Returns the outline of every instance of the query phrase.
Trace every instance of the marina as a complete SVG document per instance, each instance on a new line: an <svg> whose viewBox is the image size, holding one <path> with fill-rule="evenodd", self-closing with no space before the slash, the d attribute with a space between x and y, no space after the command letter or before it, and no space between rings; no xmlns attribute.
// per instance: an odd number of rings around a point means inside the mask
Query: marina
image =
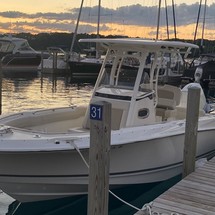
<svg viewBox="0 0 215 215"><path fill-rule="evenodd" d="M205 100L203 91L198 83L190 84L182 89L171 85L157 86L157 82L160 63L157 59L162 56L163 50L172 52L176 49L191 47L196 48L194 45L185 43L142 40L108 39L99 40L107 46L109 55L105 58L97 83L93 86L88 84L74 84L69 77L41 76L33 77L37 84L37 92L30 95L35 102L31 101L36 106L22 110L9 111L7 116L2 116L0 120L1 126L1 165L0 185L2 190L18 201L12 202L15 212L19 210L25 205L47 204L70 199L71 210L75 210L76 205L72 202L84 201L86 206L88 177L88 169L83 165L88 163L89 135L89 113L85 107L90 102L90 109L94 103L101 101L110 102L112 119L111 126L112 132L111 137L110 190L116 192L126 192L122 197L130 202L140 198L143 205L145 195L149 195L147 201L151 201L179 180L182 169L183 140L185 129L186 101L189 96L188 89L193 87L199 89L200 104L196 111L200 115L199 119L197 159L204 157L208 158L214 155L213 132L214 115L205 111ZM150 79L146 78L144 67L146 58L149 52L155 52L155 58L149 71ZM132 54L140 63L139 67L124 67L121 59L128 57ZM38 103L43 103L43 96L44 92L51 92L51 102L47 100L47 107L43 107L37 104L35 94L39 96ZM119 209L122 204L115 207L110 206L109 210L118 215L120 214ZM141 192L131 198L129 188L135 192ZM82 93L79 100L75 105L77 93ZM110 57L114 59L112 65L107 62ZM67 203L56 210L58 211L67 207ZM163 190L152 195L154 189ZM3 114L5 112L3 92ZM22 92L31 93L29 88ZM110 201L110 205L115 205L115 201ZM3 77L3 86L7 78ZM129 156L132 162L126 162ZM66 101L66 105L62 103L61 99ZM170 156L166 158L167 149ZM92 116L96 113L93 108ZM62 98L58 99L55 94ZM137 110L138 116L134 115ZM85 118L81 116L86 113Z"/></svg>
<svg viewBox="0 0 215 215"><path fill-rule="evenodd" d="M0 215L210 215L215 214L215 81L214 69L215 65L213 21L214 1L184 1L180 3L173 1L103 1L99 0L87 2L82 0L70 3L65 0L40 3L11 0L10 4L3 3L0 15L3 24L0 30L0 170Z"/></svg>

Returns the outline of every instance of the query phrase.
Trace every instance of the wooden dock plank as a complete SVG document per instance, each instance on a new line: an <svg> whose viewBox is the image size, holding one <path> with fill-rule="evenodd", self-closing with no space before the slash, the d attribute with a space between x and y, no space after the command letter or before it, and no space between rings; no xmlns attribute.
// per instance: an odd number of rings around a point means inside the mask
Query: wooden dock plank
<svg viewBox="0 0 215 215"><path fill-rule="evenodd" d="M197 215L208 214L207 211L195 211L194 212L195 208L190 208L190 210L186 209L188 208L182 208L184 207L179 208L178 205L176 207L172 206L170 206L169 207L168 202L164 202L166 203L155 203L153 206L153 213L161 214L162 212L162 215L165 214L165 215L169 215L174 213L174 214L176 213L180 215Z"/></svg>
<svg viewBox="0 0 215 215"><path fill-rule="evenodd" d="M215 215L215 157L210 160L210 161L206 162L203 166L198 168L195 172L192 173L165 192L153 201L152 207L152 211L155 212L171 214L172 212L177 213L185 215Z"/></svg>
<svg viewBox="0 0 215 215"><path fill-rule="evenodd" d="M164 215L162 214L168 215L172 213L173 215L173 213L176 214L176 213L181 215L185 215L187 211L185 211L185 210L173 207L169 207L166 209L165 210L166 206L163 204L156 203L155 207L154 205L153 208L153 213L161 214ZM201 213L197 212L190 211L189 214L190 215L202 215ZM171 213L169 212L170 210L171 212Z"/></svg>
<svg viewBox="0 0 215 215"><path fill-rule="evenodd" d="M205 196L206 195L211 198L213 198L215 194L215 193L213 193L206 191L196 190L198 189L194 190L192 188L186 187L187 188L183 187L175 187L171 188L172 193L173 192L177 192L180 193L184 195L188 195L188 194L193 196L197 195L201 196L201 194L203 199Z"/></svg>
<svg viewBox="0 0 215 215"><path fill-rule="evenodd" d="M209 170L205 168L205 170L196 170L196 172L195 173L200 175L204 175L206 177L215 178L214 170Z"/></svg>
<svg viewBox="0 0 215 215"><path fill-rule="evenodd" d="M210 171L199 169L197 169L195 173L195 174L200 175L204 175L202 176L208 177L214 179L215 179L215 172L214 171Z"/></svg>
<svg viewBox="0 0 215 215"><path fill-rule="evenodd" d="M199 202L199 199L201 199L201 203L206 204L213 206L215 206L215 199L210 196L206 196L207 193L206 192L203 194L199 194L191 192L185 191L186 192L181 192L177 190L171 190L170 192L166 192L163 197L166 195L170 195L172 197L183 199L189 201L191 200L195 202Z"/></svg>
<svg viewBox="0 0 215 215"><path fill-rule="evenodd" d="M215 163L205 163L204 165L204 169L208 170L209 171L213 170L215 168L213 167ZM201 171L202 167L200 167L195 170L196 171L200 169Z"/></svg>
<svg viewBox="0 0 215 215"><path fill-rule="evenodd" d="M208 191L215 193L215 187L213 187L209 185L202 184L201 182L193 182L188 180L184 180L182 181L181 181L180 185L182 186L189 187L193 189L197 189L201 190Z"/></svg>
<svg viewBox="0 0 215 215"><path fill-rule="evenodd" d="M166 200L162 198L160 198L159 201L154 202L152 209L153 213L154 211L159 212L159 210L156 210L154 207L154 206L157 207L157 203L159 203L159 207L165 209L165 212L171 214L169 213L176 212L180 214L182 214L191 215L189 214L194 213L203 215L214 215L214 212L203 208L197 207L199 206L194 204L192 205L183 204L176 202L171 201L173 200Z"/></svg>
<svg viewBox="0 0 215 215"><path fill-rule="evenodd" d="M209 207L211 211L215 211L214 202L215 201L210 201L209 198L206 198L202 199L198 197L200 196L192 197L192 198L188 196L182 195L178 193L175 193L167 194L166 193L162 195L162 199L163 199L175 202L176 203L184 205L185 204L191 206L195 206L193 207L197 208L207 209L207 211Z"/></svg>
<svg viewBox="0 0 215 215"><path fill-rule="evenodd" d="M190 181L194 182L198 182L202 184L209 185L215 185L215 180L210 178L211 177L206 177L201 175L193 174L192 177L189 178Z"/></svg>

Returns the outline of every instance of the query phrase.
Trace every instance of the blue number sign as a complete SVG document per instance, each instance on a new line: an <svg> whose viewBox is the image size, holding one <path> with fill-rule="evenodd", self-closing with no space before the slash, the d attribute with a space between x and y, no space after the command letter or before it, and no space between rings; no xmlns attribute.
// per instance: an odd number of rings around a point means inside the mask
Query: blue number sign
<svg viewBox="0 0 215 215"><path fill-rule="evenodd" d="M99 105L91 104L90 107L90 119L97 120L102 120L102 118L103 106Z"/></svg>

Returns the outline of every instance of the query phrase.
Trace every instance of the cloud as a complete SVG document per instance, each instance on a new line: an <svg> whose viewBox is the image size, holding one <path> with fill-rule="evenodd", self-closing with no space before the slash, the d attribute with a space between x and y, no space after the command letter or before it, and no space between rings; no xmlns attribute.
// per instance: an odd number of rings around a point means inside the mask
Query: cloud
<svg viewBox="0 0 215 215"><path fill-rule="evenodd" d="M25 17L26 15L27 14L16 11L7 11L5 12L0 12L0 16L1 16L5 18L16 18Z"/></svg>
<svg viewBox="0 0 215 215"><path fill-rule="evenodd" d="M53 12L41 13L29 14L16 11L10 11L0 12L0 17L4 18L4 23L1 19L1 28L9 27L12 25L17 27L12 28L19 32L25 30L27 26L30 28L34 28L34 31L61 31L70 32L74 31L79 11L79 8L74 8L69 10L64 13L51 13ZM125 25L143 26L156 27L157 23L157 16L158 10L157 6L143 6L139 4L134 5L125 6L114 9L106 8L102 7L100 12L101 16L101 30L107 31L112 29L110 23L127 26ZM178 27L186 25L195 24L196 23L199 7L199 3L189 5L185 4L175 5L175 14L176 26ZM98 18L98 6L93 7L83 7L79 29L79 33L91 33L96 31L96 27ZM212 29L214 26L214 18L215 4L211 4L210 6L207 6L206 27ZM168 19L169 25L173 27L173 10L172 6L167 6ZM166 12L165 8L161 8L161 15L160 26L166 26ZM202 23L203 12L204 6L202 6L200 20Z"/></svg>

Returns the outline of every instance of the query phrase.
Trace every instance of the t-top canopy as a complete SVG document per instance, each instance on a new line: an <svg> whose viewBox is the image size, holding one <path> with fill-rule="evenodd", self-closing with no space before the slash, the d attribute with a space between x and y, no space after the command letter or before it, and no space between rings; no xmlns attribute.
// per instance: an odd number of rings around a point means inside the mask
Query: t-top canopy
<svg viewBox="0 0 215 215"><path fill-rule="evenodd" d="M80 39L79 42L88 42L93 43L91 42L100 43L105 47L116 46L132 46L132 49L139 48L153 49L154 50L161 49L170 50L175 49L194 48L200 48L196 45L191 43L182 42L178 41L171 41L151 40L142 39L130 38L126 38L106 39L101 39L97 38L99 39Z"/></svg>

